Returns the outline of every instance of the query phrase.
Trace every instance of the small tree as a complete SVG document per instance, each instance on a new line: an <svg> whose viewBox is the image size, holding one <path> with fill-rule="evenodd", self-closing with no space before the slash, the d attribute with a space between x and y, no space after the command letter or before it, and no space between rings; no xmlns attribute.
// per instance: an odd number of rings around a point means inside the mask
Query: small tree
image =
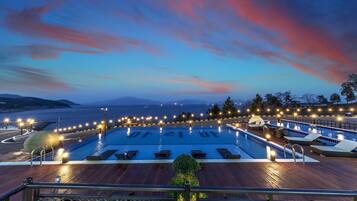
<svg viewBox="0 0 357 201"><path fill-rule="evenodd" d="M344 96L347 102L348 103L355 100L356 98L355 94L354 93L353 84L350 82L346 82L341 85L341 95Z"/></svg>
<svg viewBox="0 0 357 201"><path fill-rule="evenodd" d="M220 106L219 108L218 104L214 104L208 111L208 113L212 113L213 116L217 117L221 111Z"/></svg>
<svg viewBox="0 0 357 201"><path fill-rule="evenodd" d="M198 162L193 158L189 155L185 154L181 154L183 155L180 155L175 159L173 163L173 167L176 173L191 174L195 174L200 168L200 166Z"/></svg>
<svg viewBox="0 0 357 201"><path fill-rule="evenodd" d="M235 108L233 100L232 101L231 97L228 97L225 102L224 101L223 107L222 109L224 114L228 114L228 112L234 113L236 110L236 108Z"/></svg>
<svg viewBox="0 0 357 201"><path fill-rule="evenodd" d="M318 103L323 104L327 104L328 102L327 98L324 97L324 95L321 95L317 96L317 99Z"/></svg>
<svg viewBox="0 0 357 201"><path fill-rule="evenodd" d="M257 96L253 99L250 107L252 111L255 111L257 109L263 109L264 105L263 107L263 101L262 97L258 94L255 95Z"/></svg>
<svg viewBox="0 0 357 201"><path fill-rule="evenodd" d="M180 155L175 159L173 163L173 167L175 171L175 175L171 180L171 184L174 185L180 185L180 186L188 184L191 186L199 186L199 181L195 174L200 168L200 166L198 162L193 158L189 155L185 154L181 154L183 155ZM190 201L195 201L199 198L207 198L207 195L203 193L199 193L197 197L197 193L191 193L190 196ZM181 191L180 193L177 192L172 194L175 196L178 201L184 201L184 195Z"/></svg>
<svg viewBox="0 0 357 201"><path fill-rule="evenodd" d="M332 94L331 94L330 98L330 102L334 104L337 103L341 102L341 99L339 95L340 94L334 93Z"/></svg>

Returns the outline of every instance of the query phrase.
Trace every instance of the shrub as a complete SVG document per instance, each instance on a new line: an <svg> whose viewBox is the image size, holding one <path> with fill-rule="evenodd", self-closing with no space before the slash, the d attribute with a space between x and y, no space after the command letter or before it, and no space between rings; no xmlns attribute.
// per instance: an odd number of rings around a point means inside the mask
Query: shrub
<svg viewBox="0 0 357 201"><path fill-rule="evenodd" d="M190 174L194 175L200 168L200 166L198 162L193 158L189 155L185 154L182 154L177 157L173 163L173 167L176 173Z"/></svg>
<svg viewBox="0 0 357 201"><path fill-rule="evenodd" d="M199 186L199 182L197 178L194 174L188 173L187 174L181 173L177 173L171 180L171 184L181 186L187 184L187 183L191 185L189 186ZM177 201L183 201L184 199L184 193L176 193L178 192L171 194L176 197ZM198 200L197 198L197 194L195 193L190 193L190 201L194 201ZM198 196L198 198L207 198L207 195L203 193L199 193Z"/></svg>
<svg viewBox="0 0 357 201"><path fill-rule="evenodd" d="M51 132L45 131L40 131L30 134L30 136L25 140L24 145L24 150L29 153L33 151L31 150L37 149L35 153L35 154L39 154L40 150L44 148L45 148L48 150L52 149L50 148L53 147L55 148L61 145L59 134Z"/></svg>

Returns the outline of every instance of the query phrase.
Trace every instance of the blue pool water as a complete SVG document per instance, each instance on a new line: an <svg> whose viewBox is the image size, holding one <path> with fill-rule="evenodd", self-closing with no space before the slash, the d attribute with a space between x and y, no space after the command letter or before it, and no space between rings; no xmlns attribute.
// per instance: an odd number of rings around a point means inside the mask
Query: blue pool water
<svg viewBox="0 0 357 201"><path fill-rule="evenodd" d="M299 129L304 132L308 132L310 128L311 129L316 128L317 132L321 134L323 136L330 138L342 140L340 139L346 139L350 140L355 141L357 140L357 132L349 131L336 128L332 128L314 125L307 124L307 123L287 121L282 121L283 124L285 128L287 128L294 129L296 125L301 128ZM270 121L270 125L271 124L275 126L277 125L277 121Z"/></svg>
<svg viewBox="0 0 357 201"><path fill-rule="evenodd" d="M170 159L173 159L177 156L184 153L189 154L191 150L198 149L204 151L207 155L207 159L223 159L216 150L216 148L226 148L234 154L240 154L242 159L268 159L268 150L275 150L277 154L277 158L284 158L283 151L278 147L258 138L241 131L236 131L227 127L193 127L191 130L187 127L183 126L171 127L165 127L161 130L157 127L132 127L129 132L127 128L118 128L100 137L96 136L91 137L80 143L67 147L70 154L70 160L83 160L88 156L108 150L118 150L117 153L122 153L126 151L135 150L139 151L133 160L153 160L155 152L166 149L172 150ZM117 160L114 155L107 160ZM291 154L287 154L287 158L292 158Z"/></svg>

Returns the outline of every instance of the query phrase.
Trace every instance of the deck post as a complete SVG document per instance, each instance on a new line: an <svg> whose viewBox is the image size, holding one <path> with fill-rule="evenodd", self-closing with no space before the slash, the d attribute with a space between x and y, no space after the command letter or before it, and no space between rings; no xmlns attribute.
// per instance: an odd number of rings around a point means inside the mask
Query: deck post
<svg viewBox="0 0 357 201"><path fill-rule="evenodd" d="M26 201L34 201L36 200L35 196L35 192L34 189L31 189L27 187L28 184L32 184L33 182L33 181L32 177L30 177L26 178L23 182L23 186L24 184L25 188L23 191L23 196L22 194L23 199L21 200Z"/></svg>
<svg viewBox="0 0 357 201"><path fill-rule="evenodd" d="M191 187L189 182L186 182L184 186L184 201L190 201L190 197Z"/></svg>

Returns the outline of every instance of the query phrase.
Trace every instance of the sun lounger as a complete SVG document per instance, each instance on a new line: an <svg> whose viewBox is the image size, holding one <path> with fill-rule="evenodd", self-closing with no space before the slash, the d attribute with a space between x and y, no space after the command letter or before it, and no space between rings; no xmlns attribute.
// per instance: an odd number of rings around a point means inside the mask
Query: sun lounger
<svg viewBox="0 0 357 201"><path fill-rule="evenodd" d="M160 159L168 159L170 157L171 153L171 151L169 150L162 150L160 151L155 153L155 158Z"/></svg>
<svg viewBox="0 0 357 201"><path fill-rule="evenodd" d="M118 151L116 150L108 150L106 151L105 151L98 155L94 155L88 156L87 155L86 160L93 160L91 161L100 160L105 160L115 153L116 152Z"/></svg>
<svg viewBox="0 0 357 201"><path fill-rule="evenodd" d="M192 157L198 159L202 159L206 158L206 153L205 153L200 150L192 150L191 153Z"/></svg>
<svg viewBox="0 0 357 201"><path fill-rule="evenodd" d="M130 160L134 157L135 157L138 151L136 150L132 150L134 151L128 151L120 154L116 154L114 155L118 158L116 159L123 160Z"/></svg>
<svg viewBox="0 0 357 201"><path fill-rule="evenodd" d="M232 154L228 149L222 148L218 148L216 149L224 159L240 159L241 157L241 155L237 154Z"/></svg>
<svg viewBox="0 0 357 201"><path fill-rule="evenodd" d="M321 135L319 134L310 132L309 134L304 137L294 137L284 136L284 137L289 143L293 144L308 145L314 144L318 143L316 141Z"/></svg>
<svg viewBox="0 0 357 201"><path fill-rule="evenodd" d="M357 147L357 142L349 140L343 140L334 146L325 146L311 145L312 151L319 154L326 156L337 157L350 157L357 158L357 153L355 150Z"/></svg>

